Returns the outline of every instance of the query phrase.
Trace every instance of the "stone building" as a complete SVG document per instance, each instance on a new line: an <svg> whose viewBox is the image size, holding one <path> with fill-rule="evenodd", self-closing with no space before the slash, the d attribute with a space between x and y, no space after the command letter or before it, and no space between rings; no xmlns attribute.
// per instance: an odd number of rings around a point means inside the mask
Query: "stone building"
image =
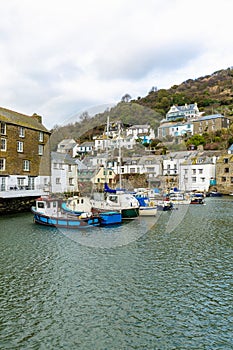
<svg viewBox="0 0 233 350"><path fill-rule="evenodd" d="M29 191L42 190L44 185L49 185L50 169L50 153L49 142L50 132L43 126L41 116L34 114L30 116L6 109L0 107L0 196L4 197L3 192L8 192L12 193L12 197L16 197L16 191Z"/></svg>
<svg viewBox="0 0 233 350"><path fill-rule="evenodd" d="M226 194L233 193L233 154L228 153L223 155L217 160L216 167L216 182L217 190L221 192Z"/></svg>
<svg viewBox="0 0 233 350"><path fill-rule="evenodd" d="M214 132L223 128L229 128L230 123L229 119L220 114L213 114L215 115L210 115L204 116L197 120L193 120L193 134L200 134Z"/></svg>

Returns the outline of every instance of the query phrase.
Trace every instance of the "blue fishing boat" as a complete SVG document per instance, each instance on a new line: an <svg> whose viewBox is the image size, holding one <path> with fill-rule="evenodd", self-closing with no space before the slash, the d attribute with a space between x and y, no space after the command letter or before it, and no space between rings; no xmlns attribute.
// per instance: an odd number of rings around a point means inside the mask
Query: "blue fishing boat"
<svg viewBox="0 0 233 350"><path fill-rule="evenodd" d="M34 222L42 225L55 227L62 228L79 229L91 227L96 226L100 226L101 222L101 218L90 213L83 213L78 216L76 214L69 212L71 213L64 212L61 207L62 202L60 199L47 197L41 197L36 200L36 205L31 207L31 210L34 215Z"/></svg>

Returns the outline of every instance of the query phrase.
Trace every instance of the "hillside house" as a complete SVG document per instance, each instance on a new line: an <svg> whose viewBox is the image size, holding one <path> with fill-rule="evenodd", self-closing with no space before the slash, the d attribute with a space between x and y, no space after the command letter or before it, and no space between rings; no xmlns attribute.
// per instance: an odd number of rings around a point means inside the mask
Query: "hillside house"
<svg viewBox="0 0 233 350"><path fill-rule="evenodd" d="M57 148L57 152L62 153L68 153L71 157L75 157L77 155L78 143L73 139L65 139L58 143Z"/></svg>
<svg viewBox="0 0 233 350"><path fill-rule="evenodd" d="M171 122L164 122L163 124L162 122L158 128L158 138L163 138L167 136L177 137L181 137L185 135L193 135L193 123L191 122L175 122L177 123Z"/></svg>
<svg viewBox="0 0 233 350"><path fill-rule="evenodd" d="M189 121L194 119L198 119L201 115L198 108L197 103L193 103L195 104L186 104L182 106L173 105L169 110L166 115L166 121L176 121L179 119L183 119Z"/></svg>
<svg viewBox="0 0 233 350"><path fill-rule="evenodd" d="M222 115L220 114L213 114L215 115L210 115L204 116L197 120L193 120L193 133L196 134L200 134L213 132L219 130L223 128L229 128L230 124L230 120Z"/></svg>
<svg viewBox="0 0 233 350"><path fill-rule="evenodd" d="M83 142L83 143L77 146L77 154L82 155L86 155L84 154L91 153L94 149L94 142Z"/></svg>
<svg viewBox="0 0 233 350"><path fill-rule="evenodd" d="M134 125L126 129L126 135L134 138L135 140L140 139L142 143L151 143L149 142L153 139L155 139L155 135L154 131L150 125Z"/></svg>
<svg viewBox="0 0 233 350"><path fill-rule="evenodd" d="M49 142L50 132L42 125L42 117L36 114L30 116L0 107L0 135L1 139L0 148L0 196L15 197L19 195L19 191L24 191L28 194L21 193L21 196L28 196L43 192L44 187L48 185L50 174L50 155ZM9 192L4 194L2 192Z"/></svg>

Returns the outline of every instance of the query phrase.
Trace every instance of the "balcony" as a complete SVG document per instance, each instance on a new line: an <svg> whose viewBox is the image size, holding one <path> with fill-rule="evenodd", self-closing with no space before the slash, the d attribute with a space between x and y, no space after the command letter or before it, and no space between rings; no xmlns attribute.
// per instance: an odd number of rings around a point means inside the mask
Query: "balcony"
<svg viewBox="0 0 233 350"><path fill-rule="evenodd" d="M32 188L33 187L25 186L1 186L0 189L0 198L10 198L29 197L39 197L43 195L48 195L49 191L49 190L48 186L40 186Z"/></svg>

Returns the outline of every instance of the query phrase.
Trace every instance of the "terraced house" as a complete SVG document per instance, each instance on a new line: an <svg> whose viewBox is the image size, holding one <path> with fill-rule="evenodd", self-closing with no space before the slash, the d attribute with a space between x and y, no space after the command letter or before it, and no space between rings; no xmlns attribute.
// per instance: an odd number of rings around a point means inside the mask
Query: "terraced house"
<svg viewBox="0 0 233 350"><path fill-rule="evenodd" d="M49 141L50 133L42 124L42 120L41 116L34 114L30 116L0 107L0 197L4 197L4 193L13 197L19 195L19 191L31 191L42 190L45 186L49 185L50 173Z"/></svg>

